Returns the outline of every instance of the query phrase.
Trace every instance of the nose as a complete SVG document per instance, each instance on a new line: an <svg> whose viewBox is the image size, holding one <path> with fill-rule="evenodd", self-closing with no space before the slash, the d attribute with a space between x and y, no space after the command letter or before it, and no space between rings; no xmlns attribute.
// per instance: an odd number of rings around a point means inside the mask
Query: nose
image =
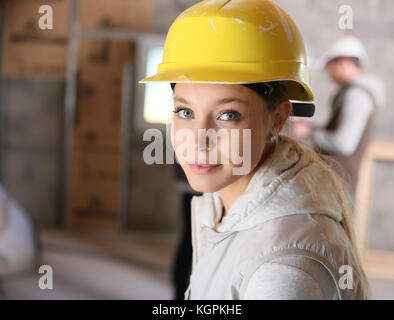
<svg viewBox="0 0 394 320"><path fill-rule="evenodd" d="M198 147L197 151L209 151L210 147L209 142L210 144L209 137L205 134L206 132L206 130L201 128L199 129L198 130L197 136L197 140L196 144Z"/></svg>
<svg viewBox="0 0 394 320"><path fill-rule="evenodd" d="M210 152L214 152L215 147L216 145L216 141L215 136L216 130L209 125L208 121L203 121L205 122L198 125L196 125L193 131L194 137L194 150L197 162L203 162L208 161ZM211 135L211 140L210 138Z"/></svg>
<svg viewBox="0 0 394 320"><path fill-rule="evenodd" d="M216 145L217 141L217 132L215 128L208 127L198 127L194 132L195 139L197 139L197 141L195 141L195 146L197 147L197 151L209 151L214 149Z"/></svg>

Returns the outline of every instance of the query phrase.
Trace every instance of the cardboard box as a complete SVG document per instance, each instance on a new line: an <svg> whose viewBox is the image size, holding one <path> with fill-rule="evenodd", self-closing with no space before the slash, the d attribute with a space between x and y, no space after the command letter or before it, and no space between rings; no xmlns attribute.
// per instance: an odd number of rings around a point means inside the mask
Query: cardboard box
<svg viewBox="0 0 394 320"><path fill-rule="evenodd" d="M115 29L141 31L147 31L151 29L151 0L80 0L80 23L82 29Z"/></svg>
<svg viewBox="0 0 394 320"><path fill-rule="evenodd" d="M110 67L117 71L121 71L121 70L125 64L134 64L134 43L130 41L111 40L91 39L81 39L78 50L78 65L83 68L86 65L98 67L105 66Z"/></svg>
<svg viewBox="0 0 394 320"><path fill-rule="evenodd" d="M74 151L90 151L108 153L120 152L121 146L120 147L121 135L120 130L108 130L106 131L96 127L90 127L85 126L81 127L74 129Z"/></svg>
<svg viewBox="0 0 394 320"><path fill-rule="evenodd" d="M133 59L133 48L131 43L122 41L85 40L81 42L79 54L79 66L77 86L76 108L74 137L75 147L79 150L83 150L95 148L102 150L119 150L121 141L121 127L123 67L127 64L132 63Z"/></svg>
<svg viewBox="0 0 394 320"><path fill-rule="evenodd" d="M53 29L40 30L38 23L41 14L37 11L43 3L38 0L31 0L29 1L22 1L10 2L7 8L6 15L5 38L3 64L5 76L13 78L32 78L46 80L65 80L70 13L70 0L54 0L50 1L50 5L53 9Z"/></svg>
<svg viewBox="0 0 394 320"><path fill-rule="evenodd" d="M95 125L100 128L105 129L119 129L121 124L121 114L120 114L122 99L122 74L115 72L109 68L102 70L91 68L85 68L80 70L77 88L77 96L76 111L75 126Z"/></svg>
<svg viewBox="0 0 394 320"><path fill-rule="evenodd" d="M50 30L41 30L38 25L41 14L37 11L44 2L37 0L19 1L7 5L4 55L3 60L5 77L32 78L46 80L64 80L66 75L67 51L70 26L70 0L51 0L49 4L53 9L53 18L54 28ZM151 0L80 0L80 23L82 28L89 29L101 28L145 31L150 30ZM81 40L81 47L79 51L83 58L78 62L84 63L121 65L125 60L125 55L129 58L132 51L130 42L93 40Z"/></svg>
<svg viewBox="0 0 394 320"><path fill-rule="evenodd" d="M74 135L75 147L79 150L94 147L106 148L111 147L119 150L121 139L122 82L121 73L115 71L110 68L95 68L87 66L80 70L77 91L77 98L74 131Z"/></svg>
<svg viewBox="0 0 394 320"><path fill-rule="evenodd" d="M119 206L119 192L120 154L109 154L90 152L85 152L75 151L73 155L69 202L68 226L72 228L85 227L96 227L114 229L119 228L120 220L118 216Z"/></svg>

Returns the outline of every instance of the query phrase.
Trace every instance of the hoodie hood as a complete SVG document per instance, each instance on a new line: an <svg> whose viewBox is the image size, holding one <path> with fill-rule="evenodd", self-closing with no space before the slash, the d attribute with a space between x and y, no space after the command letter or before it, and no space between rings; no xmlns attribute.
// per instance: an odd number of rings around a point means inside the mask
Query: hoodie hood
<svg viewBox="0 0 394 320"><path fill-rule="evenodd" d="M375 99L376 104L379 109L383 109L385 105L386 101L386 92L385 83L380 78L375 75L371 74L362 74L356 78L351 80L351 82L367 89L372 93Z"/></svg>
<svg viewBox="0 0 394 320"><path fill-rule="evenodd" d="M223 205L218 192L204 194L193 198L192 212L197 230L206 227L217 233L229 233L251 228L268 220L289 215L302 214L320 214L327 215L339 222L342 220L342 208L330 174L322 168L320 164L314 160L313 153L302 151L295 146L291 139L285 136L279 136L277 148L258 169L252 177L244 193L234 201L227 214L219 224Z"/></svg>

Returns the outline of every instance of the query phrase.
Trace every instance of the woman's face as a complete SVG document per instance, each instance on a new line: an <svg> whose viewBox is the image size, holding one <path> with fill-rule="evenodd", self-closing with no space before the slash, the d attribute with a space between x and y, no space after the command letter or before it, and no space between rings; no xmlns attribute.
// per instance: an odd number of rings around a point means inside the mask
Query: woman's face
<svg viewBox="0 0 394 320"><path fill-rule="evenodd" d="M262 98L255 92L241 85L190 83L177 83L174 90L174 113L172 121L172 128L171 141L178 159L192 188L199 192L215 192L250 174L256 167L262 157L268 138L271 132L271 122ZM206 164L200 167L196 164ZM212 139L208 139L210 134Z"/></svg>

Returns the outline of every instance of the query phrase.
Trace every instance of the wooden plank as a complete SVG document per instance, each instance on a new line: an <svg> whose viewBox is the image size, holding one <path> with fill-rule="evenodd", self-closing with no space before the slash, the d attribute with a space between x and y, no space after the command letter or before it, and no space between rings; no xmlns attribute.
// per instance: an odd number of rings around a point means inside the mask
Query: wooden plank
<svg viewBox="0 0 394 320"><path fill-rule="evenodd" d="M394 144L387 142L372 142L368 147L361 166L360 171L359 183L356 196L356 232L357 242L359 247L361 259L366 272L369 276L382 279L394 280L394 252L374 249L369 249L367 244L369 228L371 206L373 190L373 185L374 167L376 161L387 161L394 162Z"/></svg>
<svg viewBox="0 0 394 320"><path fill-rule="evenodd" d="M390 252L377 250L366 250L363 255L362 262L366 272L369 277L388 280L394 280L394 252Z"/></svg>
<svg viewBox="0 0 394 320"><path fill-rule="evenodd" d="M375 160L384 161L393 161L394 163L394 147L392 143L386 142L375 142L372 144L370 144L367 150L367 156Z"/></svg>
<svg viewBox="0 0 394 320"><path fill-rule="evenodd" d="M118 216L119 202L119 188L120 154L89 153L89 152L78 151L73 153L73 158L71 178L70 204L69 206L70 210L68 214L68 227L73 228L94 228L117 229L120 225L120 220Z"/></svg>

